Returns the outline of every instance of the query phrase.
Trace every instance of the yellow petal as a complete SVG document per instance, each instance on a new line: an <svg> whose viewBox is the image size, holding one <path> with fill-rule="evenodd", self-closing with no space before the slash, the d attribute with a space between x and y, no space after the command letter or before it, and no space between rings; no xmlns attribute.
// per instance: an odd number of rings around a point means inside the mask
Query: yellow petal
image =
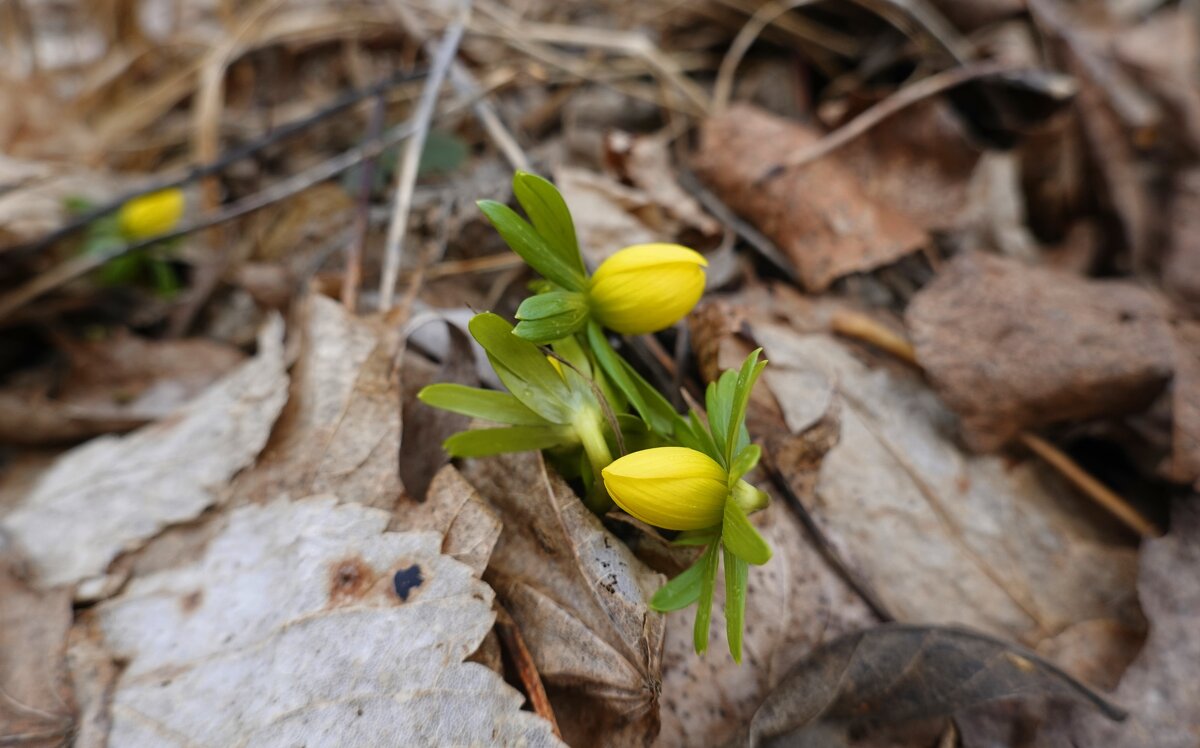
<svg viewBox="0 0 1200 748"><path fill-rule="evenodd" d="M688 314L703 294L707 261L698 253L683 246L670 244L647 244L628 247L617 252L600 265L590 282L589 297L593 315L606 327L624 334L642 334L661 330L674 324Z"/></svg>
<svg viewBox="0 0 1200 748"><path fill-rule="evenodd" d="M654 526L675 530L701 529L720 523L728 490L726 472L720 465L703 453L683 447L661 447L632 453L613 462L602 471L605 486L615 502L631 515Z"/></svg>
<svg viewBox="0 0 1200 748"><path fill-rule="evenodd" d="M184 193L180 189L173 188L147 194L129 201L122 206L119 212L119 222L122 233L131 240L143 239L167 232L174 228L183 214L185 203Z"/></svg>

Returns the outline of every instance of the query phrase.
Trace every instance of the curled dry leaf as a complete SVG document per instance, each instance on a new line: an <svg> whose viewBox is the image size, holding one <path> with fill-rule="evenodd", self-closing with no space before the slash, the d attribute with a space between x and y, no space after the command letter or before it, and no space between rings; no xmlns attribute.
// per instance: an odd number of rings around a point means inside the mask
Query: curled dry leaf
<svg viewBox="0 0 1200 748"><path fill-rule="evenodd" d="M1091 281L1055 271L1032 268L1015 261L975 253L957 256L913 300L905 314L919 361L946 402L962 417L966 441L977 449L995 449L1021 431L1054 422L1129 412L1147 405L1161 390L1172 373L1172 341L1164 304L1149 291L1122 281Z"/></svg>
<svg viewBox="0 0 1200 748"><path fill-rule="evenodd" d="M128 431L165 416L192 399L246 358L234 347L204 339L176 340L149 340L121 332L112 339L98 342L65 342L70 368L64 381L54 387L53 395L48 391L54 374L43 370L32 372L21 383L0 392L0 441L21 444L49 444L72 441L116 431Z"/></svg>
<svg viewBox="0 0 1200 748"><path fill-rule="evenodd" d="M647 601L666 579L646 567L589 512L567 484L546 467L539 454L519 454L466 462L464 475L501 515L504 526L486 575L520 628L547 690L567 742L575 746L647 745L659 731L659 700L664 626L663 616L648 609Z"/></svg>
<svg viewBox="0 0 1200 748"><path fill-rule="evenodd" d="M855 575L866 582L890 612L902 622L965 625L1034 646L1072 623L1095 619L1114 620L1126 629L1141 630L1133 587L1136 551L1091 522L1081 499L1031 461L1013 466L998 458L965 455L948 434L954 421L935 396L912 372L865 366L837 341L823 334L798 334L784 325L754 322L750 331L770 362L763 380L781 404L799 398L791 383L802 374L811 391L819 380L840 405L841 437L822 462L816 478L798 481L781 468L825 537Z"/></svg>
<svg viewBox="0 0 1200 748"><path fill-rule="evenodd" d="M795 265L807 290L823 291L838 278L889 264L921 248L926 235L908 216L891 206L872 200L854 174L843 165L837 152L758 184L758 179L786 154L800 151L818 141L819 133L747 105L735 105L704 123L696 164L697 173L731 207L773 240Z"/></svg>
<svg viewBox="0 0 1200 748"><path fill-rule="evenodd" d="M1155 746L1159 748L1192 748L1200 738L1200 633L1196 623L1200 615L1200 507L1192 496L1175 503L1171 516L1172 530L1166 537L1148 542L1143 548L1138 586L1142 604L1150 621L1150 633L1143 650L1123 676L1113 696L1130 709L1130 719L1122 724L1111 724L1086 713L1076 714L1071 731L1072 744L1132 748Z"/></svg>
<svg viewBox="0 0 1200 748"><path fill-rule="evenodd" d="M136 549L168 525L193 519L219 499L219 492L238 471L251 463L261 450L286 399L287 377L284 365L282 320L276 316L262 329L257 355L170 417L122 437L101 437L64 454L2 522L29 556L39 588L78 583L101 575L119 553Z"/></svg>
<svg viewBox="0 0 1200 748"><path fill-rule="evenodd" d="M13 548L6 548L0 536L0 745L13 745L47 748L64 745L75 725L75 708L65 660L66 638L72 619L70 589L64 588L41 592L31 589L23 578L22 560Z"/></svg>
<svg viewBox="0 0 1200 748"><path fill-rule="evenodd" d="M390 509L401 494L398 472L400 433L400 385L392 367L397 341L379 320L354 317L334 300L315 294L308 297L300 314L301 351L293 371L288 401L266 447L254 468L238 476L230 490L237 501L264 501L283 495L295 497L330 491L344 500Z"/></svg>
<svg viewBox="0 0 1200 748"><path fill-rule="evenodd" d="M1123 719L1124 712L1037 655L1008 643L969 630L952 628L887 625L848 635L827 644L790 672L757 710L738 745L755 746L807 744L805 733L818 733L826 745L835 745L834 736L863 724L901 722L948 715L997 700L1052 697L1085 701L1110 720Z"/></svg>
<svg viewBox="0 0 1200 748"><path fill-rule="evenodd" d="M675 219L706 237L713 237L720 233L721 225L704 211L700 205L676 180L669 149L670 132L644 136L636 136L618 131L610 134L607 141L608 154L624 177L646 193L654 202Z"/></svg>
<svg viewBox="0 0 1200 748"><path fill-rule="evenodd" d="M442 538L434 532L385 532L389 513L326 496L243 507L232 512L202 558L194 564L134 580L122 594L96 608L93 620L113 658L126 662L111 697L109 745L265 746L420 745L560 745L546 722L520 708L521 696L487 667L464 661L493 626L492 591L466 566L440 553Z"/></svg>

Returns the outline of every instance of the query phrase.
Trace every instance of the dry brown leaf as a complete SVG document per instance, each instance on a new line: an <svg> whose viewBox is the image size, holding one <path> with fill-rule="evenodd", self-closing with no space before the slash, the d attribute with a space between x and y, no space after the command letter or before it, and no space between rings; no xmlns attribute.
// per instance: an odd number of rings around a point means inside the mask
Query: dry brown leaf
<svg viewBox="0 0 1200 748"><path fill-rule="evenodd" d="M113 339L97 342L63 341L71 365L62 383L55 383L54 372L46 368L23 373L18 382L0 393L0 441L19 444L50 444L73 441L106 433L130 430L164 417L196 396L246 358L237 348L205 339L171 340L150 340L119 332Z"/></svg>
<svg viewBox="0 0 1200 748"><path fill-rule="evenodd" d="M232 512L198 563L134 580L121 595L95 609L95 624L113 657L126 663L112 695L109 745L251 746L438 745L560 745L546 722L520 708L521 696L486 666L465 662L493 625L492 592L469 567L441 554L442 538L435 532L385 532L390 514L328 496L242 507Z"/></svg>
<svg viewBox="0 0 1200 748"><path fill-rule="evenodd" d="M824 334L798 334L784 325L752 322L752 334L770 361L763 380L781 404L813 395L819 378L841 405L841 439L825 458L813 486L796 486L811 516L853 573L865 580L892 614L902 622L965 625L1033 646L1073 623L1094 619L1113 620L1136 633L1141 626L1133 589L1135 551L1090 522L1091 514L1069 490L1030 461L1014 466L999 458L966 456L948 435L954 421L937 398L913 373L866 367L840 343ZM810 384L802 396L793 387L798 373Z"/></svg>
<svg viewBox="0 0 1200 748"><path fill-rule="evenodd" d="M1172 371L1172 342L1164 305L1153 293L1123 281L1089 281L1064 273L1034 268L1012 261L974 253L956 257L913 300L905 314L919 361L946 402L962 417L964 434L973 447L984 450L997 448L1023 430L1055 422L1131 412L1145 406L1162 390Z"/></svg>
<svg viewBox="0 0 1200 748"><path fill-rule="evenodd" d="M219 500L219 493L235 473L252 462L262 448L286 398L287 376L284 368L282 320L276 317L261 331L258 355L168 418L123 437L101 437L64 454L2 522L30 558L39 588L78 583L100 576L118 554L138 548L168 525L192 519ZM85 597L103 593L103 585L77 593Z"/></svg>
<svg viewBox="0 0 1200 748"><path fill-rule="evenodd" d="M71 592L64 588L41 592L31 589L23 578L21 558L0 538L0 744L46 748L64 745L73 729L75 721L75 707L65 659L67 634L72 623Z"/></svg>
<svg viewBox="0 0 1200 748"><path fill-rule="evenodd" d="M1138 584L1139 594L1150 623L1150 634L1141 653L1126 672L1113 696L1130 710L1130 717L1124 724L1112 724L1087 713L1076 713L1071 730L1072 744L1102 746L1113 748L1193 748L1200 739L1200 630L1196 623L1200 615L1200 507L1193 496L1176 502L1171 516L1172 530L1166 537L1150 541L1143 547Z"/></svg>
<svg viewBox="0 0 1200 748"><path fill-rule="evenodd" d="M548 469L538 454L520 454L466 462L464 475L499 513L505 526L485 575L518 625L546 686L566 742L574 746L631 746L648 744L658 732L664 617L646 607L650 597L666 579L646 567L589 512L567 484Z"/></svg>
<svg viewBox="0 0 1200 748"><path fill-rule="evenodd" d="M852 728L887 722L907 722L952 714L995 701L1046 697L1075 700L1091 705L1110 720L1122 719L1123 711L1032 653L1008 643L966 629L896 625L887 625L841 637L814 653L791 672L758 709L738 745L759 746L803 745L819 737L821 745L845 745Z"/></svg>
<svg viewBox="0 0 1200 748"><path fill-rule="evenodd" d="M434 530L443 536L442 553L470 566L477 575L482 575L489 561L502 529L502 522L493 510L453 466L447 465L440 470L431 482L424 502L405 511L398 522L394 522L398 529L413 530Z"/></svg>
<svg viewBox="0 0 1200 748"><path fill-rule="evenodd" d="M314 294L307 299L300 315L301 353L293 371L288 402L256 467L238 476L230 490L236 501L262 501L285 495L296 498L314 493L332 492L344 500L390 509L401 495L397 461L400 441L400 385L392 364L397 341L377 319L355 317L330 298Z"/></svg>
<svg viewBox="0 0 1200 748"><path fill-rule="evenodd" d="M907 216L891 206L873 201L836 152L805 166L794 168L759 185L757 179L787 154L803 150L819 139L819 133L747 105L737 105L705 122L696 159L697 172L730 207L748 219L782 249L796 267L807 290L819 292L844 275L871 270L890 263L919 249L926 239L924 232Z"/></svg>
<svg viewBox="0 0 1200 748"><path fill-rule="evenodd" d="M964 222L973 218L968 186L980 158L980 152L968 142L963 127L948 104L935 98L900 112L883 124L849 143L837 152L838 160L856 176L863 192L871 201L897 209L925 230L944 230L961 227Z"/></svg>

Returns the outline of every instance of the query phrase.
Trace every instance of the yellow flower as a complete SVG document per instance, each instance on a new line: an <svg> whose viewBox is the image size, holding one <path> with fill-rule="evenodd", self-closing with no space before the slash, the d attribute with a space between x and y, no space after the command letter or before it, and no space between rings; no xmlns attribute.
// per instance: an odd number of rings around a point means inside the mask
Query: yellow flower
<svg viewBox="0 0 1200 748"><path fill-rule="evenodd" d="M706 260L701 254L680 245L670 244L644 244L623 248L602 263L590 279L589 294L593 316L607 328L623 334L643 334L665 329L686 316L700 299L704 289Z"/></svg>
<svg viewBox="0 0 1200 748"><path fill-rule="evenodd" d="M708 527L721 523L725 499L729 493L727 473L720 465L703 453L683 447L660 447L631 453L613 462L601 471L609 495L625 511L648 524L672 530L690 530Z"/></svg>
<svg viewBox="0 0 1200 748"><path fill-rule="evenodd" d="M133 199L124 204L119 211L119 223L122 234L130 240L140 240L170 231L178 222L183 214L185 203L184 193L180 189L173 188L147 194Z"/></svg>

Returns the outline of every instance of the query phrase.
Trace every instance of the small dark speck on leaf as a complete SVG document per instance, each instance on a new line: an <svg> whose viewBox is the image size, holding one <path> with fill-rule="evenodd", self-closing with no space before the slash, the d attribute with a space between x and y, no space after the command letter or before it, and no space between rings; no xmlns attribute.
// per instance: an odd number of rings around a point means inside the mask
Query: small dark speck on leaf
<svg viewBox="0 0 1200 748"><path fill-rule="evenodd" d="M412 590L421 585L423 581L422 573L419 565L415 564L407 568L399 570L394 574L394 586L397 596L403 601L407 601L408 597Z"/></svg>

